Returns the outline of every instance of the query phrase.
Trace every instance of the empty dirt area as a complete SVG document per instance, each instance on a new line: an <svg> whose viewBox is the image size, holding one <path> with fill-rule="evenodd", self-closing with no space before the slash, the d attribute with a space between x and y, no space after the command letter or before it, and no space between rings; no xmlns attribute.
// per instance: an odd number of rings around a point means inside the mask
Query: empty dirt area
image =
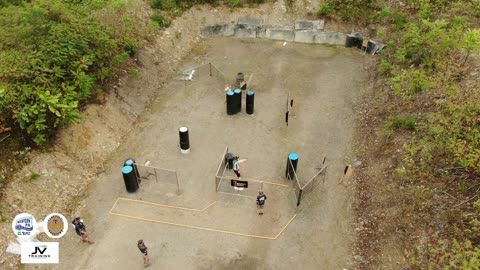
<svg viewBox="0 0 480 270"><path fill-rule="evenodd" d="M143 269L142 255L137 248L137 241L142 238L149 249L152 269L348 269L353 263L351 247L354 236L352 228L352 201L353 191L347 180L339 184L343 176L343 168L355 158L351 154L357 102L365 88L366 72L363 67L364 57L357 51L335 46L307 45L259 40L244 40L224 38L213 38L202 41L183 62L181 70L195 70L191 81L171 80L160 89L157 96L106 164L106 172L98 175L94 185L90 187L86 205L82 213L95 244L83 244L72 234L60 240L60 264L38 267L43 269ZM319 185L297 207L292 183L285 176L287 157L292 151L299 155L297 171L299 181L303 183L315 175L326 156L327 170ZM243 72L246 79L250 78L247 89L255 92L254 115L245 114L245 100L246 90L242 91L242 111L234 115L227 115L225 85L234 86L237 72ZM226 170L223 182L218 183L215 177L227 145L228 151L240 157L241 180L249 181L248 191L233 190L228 179L235 178L232 170ZM154 170L140 169L144 177L136 194L127 193L121 171L123 163L126 158L133 158L139 164L158 168L156 178ZM190 153L182 154L179 148L179 127L189 127ZM255 197L260 188L268 195L264 215L257 215ZM285 119L287 100L295 100L296 106L289 116L288 127Z"/></svg>

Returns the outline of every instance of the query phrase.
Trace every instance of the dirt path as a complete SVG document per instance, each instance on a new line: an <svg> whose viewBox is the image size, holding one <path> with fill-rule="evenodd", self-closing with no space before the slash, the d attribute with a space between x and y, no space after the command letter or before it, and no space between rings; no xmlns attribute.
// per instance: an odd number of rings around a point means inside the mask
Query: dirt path
<svg viewBox="0 0 480 270"><path fill-rule="evenodd" d="M141 76L137 79L123 78L105 105L88 107L84 121L63 131L51 153L35 154L32 163L22 171L8 189L7 196L1 201L12 206L7 213L29 212L39 219L51 212L73 210L84 217L97 244L81 247L75 233L70 233L61 240L61 264L55 268L98 269L110 268L133 269L142 267L134 242L140 237L150 244L152 259L160 269L286 269L301 266L305 269L317 269L320 264L326 269L337 269L350 266L351 260L351 191L336 184L343 166L350 155L354 121L354 110L364 76L361 57L354 51L324 46L273 43L219 39L200 42L198 25L233 21L244 15L263 16L268 24L285 24L294 20L296 16L286 13L280 2L254 10L244 9L233 12L223 9L194 8L175 21L171 28L156 37L156 46L143 48L139 57ZM255 231L289 219L293 208L287 196L285 211L276 211L259 223L249 200L229 199L214 193L213 180L218 157L226 144L250 159L242 169L245 173L286 183L282 175L286 155L293 150L301 154L300 171L302 180L311 176L322 155L328 156L330 166L328 178L278 240L261 240L215 233L111 216L107 214L117 198L125 193L119 169L125 157L134 157L141 161L150 160L158 166L178 169L183 191L177 198L168 188L158 194L158 203L192 207L218 200L218 207L212 210L219 215L231 211L228 206L242 205L241 211L249 214L237 215L244 227L232 229L225 217L221 224L204 217L202 226L266 234L273 231ZM232 78L239 70L255 73L256 110L254 119L241 115L227 118L224 111L223 96L211 85L199 85L195 91L168 79L175 73L179 64L185 68L212 61ZM287 89L295 94L301 104L298 117L285 128L283 116ZM178 154L177 130L183 124L192 130L191 141L194 150L187 157ZM2 267L16 269L16 256L6 254L0 262ZM9 224L0 224L1 239L13 240ZM39 172L43 176L34 182L27 179L30 172ZM153 219L166 213L143 209ZM195 223L199 218L180 213L187 222ZM271 205L282 205L281 198L271 195ZM153 195L142 192L137 199ZM154 100L145 112L143 106ZM7 242L1 242L2 253ZM103 162L107 170L101 174ZM180 61L188 55L188 61Z"/></svg>

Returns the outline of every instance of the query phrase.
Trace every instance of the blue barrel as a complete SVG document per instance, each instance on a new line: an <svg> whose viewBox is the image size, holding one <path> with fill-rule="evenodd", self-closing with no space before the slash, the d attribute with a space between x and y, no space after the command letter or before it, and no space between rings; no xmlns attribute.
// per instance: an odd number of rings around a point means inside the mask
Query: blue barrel
<svg viewBox="0 0 480 270"><path fill-rule="evenodd" d="M135 175L134 170L132 166L124 166L122 169L123 178L124 180L127 192L131 193L135 193L138 189L139 185L138 184L137 178Z"/></svg>
<svg viewBox="0 0 480 270"><path fill-rule="evenodd" d="M288 177L288 179L293 180L295 176L294 175L296 174L298 161L299 160L299 156L297 153L293 153L293 152L288 155L286 170L286 177Z"/></svg>
<svg viewBox="0 0 480 270"><path fill-rule="evenodd" d="M236 109L236 113L237 113L241 112L242 94L242 93L241 89L235 89L234 92L234 106Z"/></svg>
<svg viewBox="0 0 480 270"><path fill-rule="evenodd" d="M228 115L232 115L238 113L236 112L236 108L234 105L234 92L232 91L228 91L226 94L226 110Z"/></svg>
<svg viewBox="0 0 480 270"><path fill-rule="evenodd" d="M248 92L247 90L246 101L246 113L250 115L252 115L254 112L254 98L255 94L254 91L250 90Z"/></svg>

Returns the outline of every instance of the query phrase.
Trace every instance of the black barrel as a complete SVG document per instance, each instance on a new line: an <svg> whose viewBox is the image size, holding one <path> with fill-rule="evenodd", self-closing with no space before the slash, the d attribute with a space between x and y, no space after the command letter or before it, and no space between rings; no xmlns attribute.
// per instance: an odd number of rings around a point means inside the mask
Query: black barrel
<svg viewBox="0 0 480 270"><path fill-rule="evenodd" d="M254 91L250 90L248 92L247 90L246 101L246 113L250 115L252 115L254 112L254 95L255 97Z"/></svg>
<svg viewBox="0 0 480 270"><path fill-rule="evenodd" d="M233 91L228 91L226 94L226 110L228 115L232 115L237 113L236 110L234 99L235 99Z"/></svg>
<svg viewBox="0 0 480 270"><path fill-rule="evenodd" d="M187 127L181 127L179 130L180 146L181 152L185 154L190 152L189 136L188 129Z"/></svg>
<svg viewBox="0 0 480 270"><path fill-rule="evenodd" d="M286 173L286 177L288 177L288 179L293 180L295 176L294 176L296 173L299 156L295 153L290 153L287 160Z"/></svg>
<svg viewBox="0 0 480 270"><path fill-rule="evenodd" d="M141 178L139 173L138 170L138 169L135 163L135 160L131 158L129 158L125 160L124 165L125 166L132 166L134 170L135 174L137 178L137 180L140 184L141 180Z"/></svg>
<svg viewBox="0 0 480 270"><path fill-rule="evenodd" d="M234 155L231 153L227 153L225 156L225 163L227 164L227 168L229 169L233 169L233 163Z"/></svg>
<svg viewBox="0 0 480 270"><path fill-rule="evenodd" d="M234 106L236 109L236 113L242 112L241 111L242 97L242 93L241 89L235 89L234 92Z"/></svg>
<svg viewBox="0 0 480 270"><path fill-rule="evenodd" d="M137 177L136 177L132 166L125 166L122 168L122 172L126 188L127 192L131 193L135 193L138 189L139 185L138 184Z"/></svg>

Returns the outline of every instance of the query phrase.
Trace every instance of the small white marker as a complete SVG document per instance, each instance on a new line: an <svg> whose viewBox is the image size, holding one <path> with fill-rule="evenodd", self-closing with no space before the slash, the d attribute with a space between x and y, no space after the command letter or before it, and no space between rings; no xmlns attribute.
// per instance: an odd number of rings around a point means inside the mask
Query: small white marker
<svg viewBox="0 0 480 270"><path fill-rule="evenodd" d="M283 46L286 46L287 42L285 42L284 41Z"/></svg>

